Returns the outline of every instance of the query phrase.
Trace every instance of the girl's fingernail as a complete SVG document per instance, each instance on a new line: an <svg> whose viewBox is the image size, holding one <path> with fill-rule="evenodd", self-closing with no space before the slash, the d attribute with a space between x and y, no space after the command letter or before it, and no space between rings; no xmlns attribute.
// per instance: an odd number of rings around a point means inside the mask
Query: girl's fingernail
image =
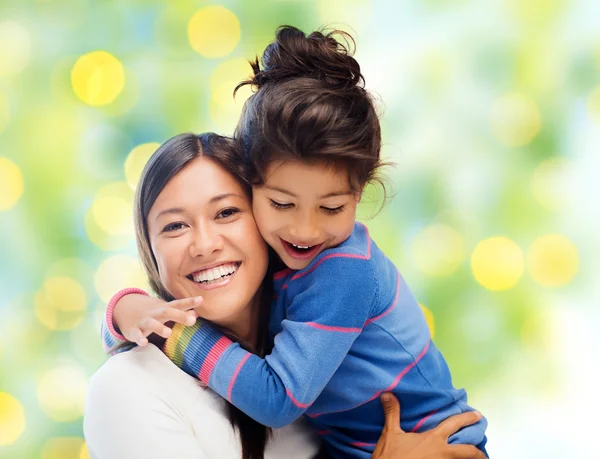
<svg viewBox="0 0 600 459"><path fill-rule="evenodd" d="M201 297L195 297L194 299L194 303L198 304L202 302L203 298Z"/></svg>

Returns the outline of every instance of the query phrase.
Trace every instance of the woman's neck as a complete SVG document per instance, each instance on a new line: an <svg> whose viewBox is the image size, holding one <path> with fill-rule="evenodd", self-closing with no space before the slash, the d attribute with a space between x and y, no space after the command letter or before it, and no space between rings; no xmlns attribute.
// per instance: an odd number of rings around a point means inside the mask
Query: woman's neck
<svg viewBox="0 0 600 459"><path fill-rule="evenodd" d="M258 340L258 333L261 303L260 305L262 288L261 290L260 288L246 308L245 308L234 318L228 324L223 324L237 340L243 343L252 350L257 350Z"/></svg>

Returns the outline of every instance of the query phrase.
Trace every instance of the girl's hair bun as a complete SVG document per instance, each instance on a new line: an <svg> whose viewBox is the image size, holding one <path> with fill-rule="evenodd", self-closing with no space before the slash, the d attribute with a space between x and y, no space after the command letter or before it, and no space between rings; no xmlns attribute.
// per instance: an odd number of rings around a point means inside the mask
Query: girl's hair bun
<svg viewBox="0 0 600 459"><path fill-rule="evenodd" d="M252 79L242 82L238 87L246 84L250 84L259 88L267 84L275 84L282 81L294 78L309 78L323 81L325 85L333 89L348 89L360 84L364 85L364 79L361 73L359 63L352 57L355 43L352 37L344 31L336 30L325 33L321 31L316 31L307 36L300 30L291 26L282 26L277 29L275 40L265 50L262 56L262 70L257 57L251 64L255 74ZM345 39L346 45L335 39L335 34Z"/></svg>

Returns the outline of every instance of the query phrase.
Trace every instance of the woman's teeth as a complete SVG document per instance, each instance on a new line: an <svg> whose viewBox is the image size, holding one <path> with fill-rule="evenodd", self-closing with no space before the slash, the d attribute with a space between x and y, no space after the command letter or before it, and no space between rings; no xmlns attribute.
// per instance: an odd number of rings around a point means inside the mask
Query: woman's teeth
<svg viewBox="0 0 600 459"><path fill-rule="evenodd" d="M208 284L214 282L219 281L235 273L239 266L239 263L228 263L222 265L200 271L192 274L192 277L195 282Z"/></svg>

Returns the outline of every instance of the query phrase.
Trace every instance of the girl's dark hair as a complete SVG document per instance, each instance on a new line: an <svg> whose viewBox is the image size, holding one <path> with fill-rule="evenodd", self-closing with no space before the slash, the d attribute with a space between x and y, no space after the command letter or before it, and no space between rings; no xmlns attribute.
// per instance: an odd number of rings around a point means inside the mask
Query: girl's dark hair
<svg viewBox="0 0 600 459"><path fill-rule="evenodd" d="M166 301L170 301L174 299L161 282L155 257L152 251L148 232L147 217L155 201L168 182L192 161L201 156L210 158L221 166L242 184L246 192L250 197L250 187L244 180L243 161L232 139L212 133L199 134L182 134L172 138L159 147L146 164L136 191L134 209L136 236L138 251L152 289L158 296ZM242 459L264 459L264 452L271 430L254 420L227 401L230 424L239 431L242 448ZM271 345L268 336L268 326L270 306L272 295L272 268L269 262L269 268L261 287L261 298L258 331L258 343L256 349L249 349L246 343L241 342L225 330L221 330L248 350L262 357L271 352Z"/></svg>
<svg viewBox="0 0 600 459"><path fill-rule="evenodd" d="M245 85L251 85L257 90L246 102L235 135L245 155L248 177L252 185L263 185L266 166L272 161L293 159L323 163L348 171L352 190L361 191L369 182L378 182L385 189L385 185L376 173L380 167L381 133L379 118L372 98L365 88L359 64L352 56L355 42L348 33L336 30L327 33L316 31L307 36L299 29L289 26L282 26L277 29L275 41L266 47L261 59L262 68L258 58L250 62L255 76L237 85L236 90ZM345 44L335 39L336 34L346 40Z"/></svg>

